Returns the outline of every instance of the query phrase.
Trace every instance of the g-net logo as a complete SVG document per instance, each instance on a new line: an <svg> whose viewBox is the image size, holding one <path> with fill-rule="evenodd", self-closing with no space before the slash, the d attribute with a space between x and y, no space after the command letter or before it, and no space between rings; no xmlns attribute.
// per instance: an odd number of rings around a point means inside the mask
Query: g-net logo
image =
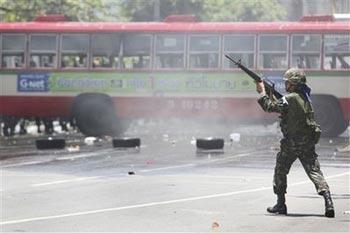
<svg viewBox="0 0 350 233"><path fill-rule="evenodd" d="M43 73L38 74L32 73L34 74L18 74L17 86L17 90L20 92L45 92L49 91L49 86L48 81L49 75L47 74L41 74Z"/></svg>

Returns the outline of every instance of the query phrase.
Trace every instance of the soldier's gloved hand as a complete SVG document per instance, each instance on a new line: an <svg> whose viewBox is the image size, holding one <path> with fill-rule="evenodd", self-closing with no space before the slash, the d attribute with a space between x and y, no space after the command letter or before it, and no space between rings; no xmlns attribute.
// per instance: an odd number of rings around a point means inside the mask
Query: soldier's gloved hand
<svg viewBox="0 0 350 233"><path fill-rule="evenodd" d="M263 82L256 82L256 91L262 96L266 95L265 87Z"/></svg>

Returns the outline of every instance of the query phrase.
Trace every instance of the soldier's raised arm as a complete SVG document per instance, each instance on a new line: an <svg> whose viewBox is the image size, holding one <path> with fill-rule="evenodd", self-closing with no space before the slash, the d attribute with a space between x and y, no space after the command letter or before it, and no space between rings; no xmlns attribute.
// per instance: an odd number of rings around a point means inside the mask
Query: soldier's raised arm
<svg viewBox="0 0 350 233"><path fill-rule="evenodd" d="M258 99L259 106L260 105L264 111L268 112L272 112L283 113L287 112L288 108L288 102L285 96L277 100L273 99L267 95L265 90L264 83L262 82L256 82L256 88L257 92L262 96Z"/></svg>

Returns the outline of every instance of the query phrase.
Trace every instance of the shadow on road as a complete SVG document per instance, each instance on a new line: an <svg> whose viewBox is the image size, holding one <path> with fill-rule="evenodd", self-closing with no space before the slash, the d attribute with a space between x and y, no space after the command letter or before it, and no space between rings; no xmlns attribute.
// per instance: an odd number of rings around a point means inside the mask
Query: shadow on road
<svg viewBox="0 0 350 233"><path fill-rule="evenodd" d="M324 218L325 216L322 214L307 214L293 213L289 213L285 216L290 217L320 217Z"/></svg>
<svg viewBox="0 0 350 233"><path fill-rule="evenodd" d="M322 214L302 214L294 213L290 213L286 215L280 214L270 214L266 213L268 214L264 214L265 216L276 217L280 217L284 218L291 217L295 218L312 217L316 217L322 218L326 217Z"/></svg>
<svg viewBox="0 0 350 233"><path fill-rule="evenodd" d="M287 215L271 214L265 214L265 216L278 217L300 217L298 218L307 217L320 217L324 218L325 216L322 214L309 214L293 213L288 213Z"/></svg>
<svg viewBox="0 0 350 233"><path fill-rule="evenodd" d="M333 194L332 197L334 199L350 199L350 194Z"/></svg>

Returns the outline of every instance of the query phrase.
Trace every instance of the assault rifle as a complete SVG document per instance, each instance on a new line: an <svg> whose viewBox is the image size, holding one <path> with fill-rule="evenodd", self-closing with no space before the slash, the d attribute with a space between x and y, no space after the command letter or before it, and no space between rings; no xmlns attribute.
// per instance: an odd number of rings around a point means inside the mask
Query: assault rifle
<svg viewBox="0 0 350 233"><path fill-rule="evenodd" d="M246 66L242 65L240 60L237 62L228 55L226 53L225 56L227 58L241 69L252 78L253 78L255 82L263 82L267 93L269 93L273 95L278 99L282 98L284 96L274 88L275 84L272 82L270 80L261 78L260 76L248 68Z"/></svg>

